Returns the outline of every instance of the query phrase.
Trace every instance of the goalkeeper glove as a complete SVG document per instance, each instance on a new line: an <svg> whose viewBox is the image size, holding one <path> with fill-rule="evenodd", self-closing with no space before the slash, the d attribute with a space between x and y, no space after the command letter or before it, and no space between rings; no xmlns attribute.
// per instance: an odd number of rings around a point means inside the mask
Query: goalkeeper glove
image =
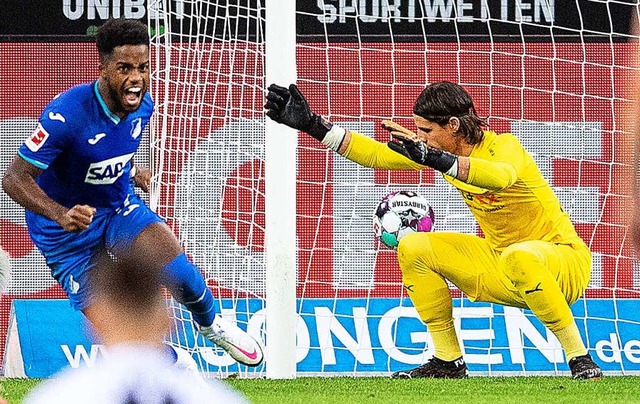
<svg viewBox="0 0 640 404"><path fill-rule="evenodd" d="M458 160L457 156L442 150L430 147L424 142L417 139L417 135L409 130L391 121L382 121L383 128L390 132L393 140L387 143L389 148L398 153L423 166L428 166L453 177L457 177L458 167Z"/></svg>
<svg viewBox="0 0 640 404"><path fill-rule="evenodd" d="M323 118L319 115L311 111L307 101L295 84L291 84L288 89L272 83L268 88L267 101L264 107L267 110L266 115L274 121L307 133L322 142L327 134L332 129L333 124Z"/></svg>

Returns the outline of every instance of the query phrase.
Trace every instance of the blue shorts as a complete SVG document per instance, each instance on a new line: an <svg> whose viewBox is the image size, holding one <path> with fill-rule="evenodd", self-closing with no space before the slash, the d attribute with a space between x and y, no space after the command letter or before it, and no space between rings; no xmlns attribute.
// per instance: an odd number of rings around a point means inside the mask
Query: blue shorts
<svg viewBox="0 0 640 404"><path fill-rule="evenodd" d="M116 210L110 209L98 209L89 227L84 231L77 233L66 232L56 222L26 210L26 222L31 237L34 243L40 250L44 256L54 278L62 287L68 295L71 306L77 310L81 310L89 306L91 297L88 289L88 274L93 266L93 257L98 249L105 248L112 253L129 247L137 235L144 229L151 224L164 221L154 212L136 195L130 195L121 208Z"/></svg>

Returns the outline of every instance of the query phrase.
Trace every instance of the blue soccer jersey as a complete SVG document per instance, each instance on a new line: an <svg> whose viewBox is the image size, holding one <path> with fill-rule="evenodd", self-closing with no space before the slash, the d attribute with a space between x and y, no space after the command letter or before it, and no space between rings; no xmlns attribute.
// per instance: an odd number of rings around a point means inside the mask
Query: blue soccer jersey
<svg viewBox="0 0 640 404"><path fill-rule="evenodd" d="M18 153L23 159L44 170L35 181L50 198L64 206L70 208L77 204L83 204L98 208L120 208L132 190L129 177L131 166L130 161L140 145L143 129L147 124L153 111L153 102L147 93L138 109L121 119L110 111L99 93L97 81L72 87L52 100L44 109L36 129L20 148Z"/></svg>
<svg viewBox="0 0 640 404"><path fill-rule="evenodd" d="M153 104L149 95L145 95L139 108L121 120L109 110L98 91L97 82L75 86L58 96L45 107L36 129L20 148L18 154L27 161L44 170L36 179L37 183L50 198L68 208L78 204L88 205L97 209L88 228L80 232L67 232L53 220L26 210L25 217L31 238L43 254L54 277L68 294L72 307L83 310L90 302L87 277L92 265L93 254L97 248L105 247L110 251L127 248L141 231L151 224L163 221L134 193L130 178L131 160L140 145L143 129L148 122L153 111Z"/></svg>
<svg viewBox="0 0 640 404"><path fill-rule="evenodd" d="M27 210L25 216L30 236L45 258L53 276L68 295L71 306L78 310L83 310L91 305L90 274L95 267L95 252L104 248L117 257L127 254L144 229L164 221L136 195L130 180L131 160L139 147L143 130L153 113L153 104L149 95L145 94L139 107L121 119L110 111L98 91L98 83L78 85L63 93L48 104L41 115L37 128L19 149L19 156L43 170L35 181L48 197L70 209L77 205L87 205L97 208L87 229L75 232L67 231L54 220ZM172 257L162 268L164 282L178 300L185 303L195 321L206 326L211 325L215 314L212 295L197 267L190 262L183 252ZM143 248L148 247L148 241L155 235L148 232L142 243ZM157 249L151 248L142 255L159 253ZM159 234L161 241L166 235ZM162 242L157 248L163 248Z"/></svg>

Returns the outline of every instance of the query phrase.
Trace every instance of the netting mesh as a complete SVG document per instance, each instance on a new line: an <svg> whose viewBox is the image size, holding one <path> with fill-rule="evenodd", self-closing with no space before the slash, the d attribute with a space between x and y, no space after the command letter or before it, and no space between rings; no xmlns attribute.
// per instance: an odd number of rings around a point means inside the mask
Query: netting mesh
<svg viewBox="0 0 640 404"><path fill-rule="evenodd" d="M534 156L544 176L551 184L584 239L596 255L590 296L609 297L614 287L618 292L631 291L640 274L632 270L629 252L621 249L625 229L619 213L626 185L619 179L630 150L624 146L623 108L628 101L628 77L623 74L627 66L612 63L623 63L632 45L624 43L592 43L528 44L526 54L522 44L505 43L493 44L462 43L454 44L302 44L298 52L300 85L312 101L327 98L330 104L319 102L315 107L334 121L349 122L362 132L381 141L386 141L388 135L376 122L387 117L412 128L412 103L426 83L445 80L460 82L474 98L479 115L486 117L492 131L514 133ZM334 187L333 210L355 212L334 215L339 218L369 220L371 208L383 194L399 187L416 186L432 202L437 214L437 229L478 233L475 221L459 196L442 179L430 172L411 173L370 170L332 156L330 152L320 151L328 154L330 186ZM346 251L374 251L374 239L341 232L341 236L360 247L347 246ZM344 261L370 272L377 267L353 257ZM312 64L328 56L329 70L323 71ZM300 157L310 167L302 173L317 170L316 159ZM344 229L360 229L366 224L344 223ZM381 55L376 59L361 54L375 51ZM303 141L303 147L315 148L315 143ZM354 195L364 201L350 201ZM385 59L391 53L396 61ZM336 187L342 196L337 198Z"/></svg>
<svg viewBox="0 0 640 404"><path fill-rule="evenodd" d="M256 334L260 335L261 316L252 314L263 307L262 301L254 299L265 294L264 252L264 127L262 111L264 82L263 67L264 47L260 9L239 3L225 6L216 3L194 2L181 11L165 3L160 15L167 18L155 21L157 29L179 14L181 31L168 31L154 38L152 47L153 95L157 101L157 113L153 125L152 149L156 186L151 199L157 210L174 229L189 256L201 269L216 298L218 310L246 328L250 311ZM175 345L190 350L203 369L214 374L239 370L235 362L194 333L189 313L174 301L174 311L177 322L170 339Z"/></svg>
<svg viewBox="0 0 640 404"><path fill-rule="evenodd" d="M388 140L378 121L389 118L412 128L412 103L425 84L448 79L461 84L473 95L478 111L496 132L513 132L531 152L593 253L592 281L585 297L572 307L592 353L616 359L601 363L613 372L639 371L634 355L640 321L632 308L640 294L640 272L627 240L622 208L627 198L625 172L631 151L625 113L631 106L637 44L615 24L624 1L582 1L572 4L573 25L565 27L546 18L548 10L560 14L554 1L525 3L532 7L488 15L477 5L467 12L457 7L468 2L355 2L348 7L329 2L298 2L297 82L315 110L341 125L383 141ZM265 277L264 161L264 65L264 2L225 1L150 2L160 10L150 22L156 33L151 47L153 68L152 93L157 104L151 139L151 162L155 175L150 203L167 220L205 276L223 313L262 337ZM298 368L299 372L382 373L420 363L430 356L429 337L403 292L395 253L381 248L372 237L371 214L381 196L395 189L414 189L429 198L437 214L436 229L478 234L476 223L456 191L431 171L394 172L361 168L325 149L305 135L299 136L297 193L298 261ZM0 61L0 130L2 134L0 172L5 169L20 143L31 133L41 110L57 92L96 77L97 58L92 44L0 43L0 54L12 56ZM481 373L565 371L562 355L554 339L525 311L468 302L452 285L456 319L471 370ZM25 231L22 209L0 193L0 244L11 254L14 273L10 291L0 300L0 356L4 341L11 298L64 298ZM187 312L174 305L176 325L169 340L191 351L203 369L217 375L243 371L194 333ZM470 16L471 21L454 18L458 13ZM408 32L403 24L416 24Z"/></svg>
<svg viewBox="0 0 640 404"><path fill-rule="evenodd" d="M491 130L514 133L531 153L594 254L593 276L586 298L573 307L581 327L592 328L589 299L605 298L617 308L619 298L638 298L638 273L626 244L623 216L619 211L626 197L622 174L629 159L624 113L630 107L629 72L635 68L630 55L635 47L615 24L581 22L594 15L593 4L576 4L578 23L564 28L552 25L556 10L553 2L539 2L491 16L490 8L462 19L464 3L426 2L405 8L394 2L341 4L325 3L315 6L298 4L297 83L317 112L344 126L385 142L388 136L377 123L389 118L412 128L412 103L427 83L445 80L461 83L472 95L480 115L487 118ZM264 5L238 1L224 7L182 9L180 29L155 39L167 58L157 78L168 85L161 112L163 138L154 141L160 177L160 209L166 209L187 248L209 278L221 304L233 305L237 314L252 302L264 302L264 208L263 127L263 46L260 28L245 29L260 23ZM389 312L380 311L381 298L396 305L399 314L410 305L404 297L395 253L380 248L371 234L371 214L380 197L395 189L414 189L428 197L437 212L436 230L481 234L459 194L432 172L393 172L363 168L340 158L305 135L299 137L297 190L298 248L298 309L307 333L298 330L299 372L389 371L401 363L419 363L430 354L428 334L407 338L397 320L389 328L389 336L376 335L369 327L386 323ZM470 341L464 344L474 369L490 373L513 370L528 372L562 370L562 354L554 338L540 329L538 340L523 331L507 340ZM458 318L483 317L492 329L532 320L531 313L471 304L451 284ZM494 359L514 343L525 352L541 351L551 367L528 365L510 350L512 368ZM418 21L418 34L393 24ZM427 29L431 23L449 24L436 35ZM198 36L183 28L199 20ZM380 366L379 350L389 355ZM610 11L619 3L610 2L604 9ZM169 9L167 21L179 16ZM474 33L467 29L469 21L476 24ZM463 339L474 340L462 330ZM245 7L256 7L253 15Z"/></svg>

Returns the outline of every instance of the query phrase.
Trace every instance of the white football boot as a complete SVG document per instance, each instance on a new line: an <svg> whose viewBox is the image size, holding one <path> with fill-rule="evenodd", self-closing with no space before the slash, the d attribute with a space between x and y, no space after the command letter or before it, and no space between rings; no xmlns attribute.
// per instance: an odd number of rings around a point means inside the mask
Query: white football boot
<svg viewBox="0 0 640 404"><path fill-rule="evenodd" d="M264 357L262 348L260 344L256 339L233 323L223 319L220 315L216 315L212 325L207 327L196 325L197 330L206 338L226 351L233 359L242 364L253 367L261 364Z"/></svg>

